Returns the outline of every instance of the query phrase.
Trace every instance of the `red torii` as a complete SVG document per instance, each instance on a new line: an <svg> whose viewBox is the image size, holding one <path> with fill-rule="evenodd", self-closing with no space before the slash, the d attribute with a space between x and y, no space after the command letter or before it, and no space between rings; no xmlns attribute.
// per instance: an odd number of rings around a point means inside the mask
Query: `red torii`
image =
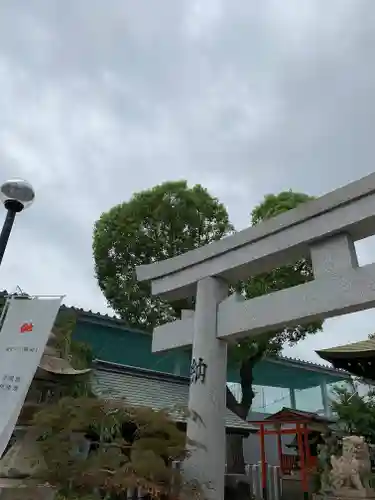
<svg viewBox="0 0 375 500"><path fill-rule="evenodd" d="M265 449L265 435L275 435L277 438L277 444L280 468L283 473L292 466L288 464L285 459L288 455L284 455L282 449L282 442L281 435L287 435L296 434L297 438L298 455L300 459L301 483L304 498L308 498L309 493L308 478L308 471L317 465L317 457L310 454L309 437L309 432L313 431L324 432L332 421L315 413L297 410L284 407L278 412L260 421L247 421L252 425L259 426L261 465L261 483L263 491L263 498L267 499L267 463ZM290 427L282 428L286 423ZM272 430L266 427L273 426Z"/></svg>

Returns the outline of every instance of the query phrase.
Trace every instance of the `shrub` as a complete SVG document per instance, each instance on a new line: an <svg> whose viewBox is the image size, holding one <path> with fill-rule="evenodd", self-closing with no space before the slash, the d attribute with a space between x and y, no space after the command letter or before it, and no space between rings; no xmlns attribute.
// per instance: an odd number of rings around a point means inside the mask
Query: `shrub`
<svg viewBox="0 0 375 500"><path fill-rule="evenodd" d="M34 477L40 481L46 482L56 489L58 493L67 499L88 498L92 499L115 498L129 488L139 487L150 492L150 498L178 498L182 490L189 491L189 498L202 498L202 493L197 485L184 483L180 469L173 467L173 463L187 458L185 431L180 430L166 411L156 411L149 408L127 406L124 401L111 401L85 397L68 397L39 411L34 418L34 426L43 460Z"/></svg>

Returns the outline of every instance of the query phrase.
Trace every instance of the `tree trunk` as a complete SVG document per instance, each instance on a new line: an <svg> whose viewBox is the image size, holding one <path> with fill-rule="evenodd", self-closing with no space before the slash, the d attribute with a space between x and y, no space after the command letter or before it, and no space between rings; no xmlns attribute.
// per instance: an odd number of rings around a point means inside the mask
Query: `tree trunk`
<svg viewBox="0 0 375 500"><path fill-rule="evenodd" d="M234 474L245 474L245 463L243 451L243 435L233 434L231 435L227 435L227 446L226 450L227 464L227 473ZM243 420L245 421L251 406L240 403L238 403L229 388L227 388L227 408L230 410Z"/></svg>
<svg viewBox="0 0 375 500"><path fill-rule="evenodd" d="M263 357L264 349L259 349L254 356L243 361L240 368L240 380L242 393L241 402L238 402L227 386L227 396L226 400L227 408L237 415L237 416L246 422L255 395L252 388L253 382L253 369L257 362ZM239 435L227 435L227 472L234 474L245 474L245 462L243 450L243 436Z"/></svg>

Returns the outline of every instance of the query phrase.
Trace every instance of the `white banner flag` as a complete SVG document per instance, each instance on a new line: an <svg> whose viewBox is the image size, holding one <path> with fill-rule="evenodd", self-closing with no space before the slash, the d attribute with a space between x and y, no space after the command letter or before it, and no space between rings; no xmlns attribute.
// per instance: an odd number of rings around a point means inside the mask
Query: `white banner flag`
<svg viewBox="0 0 375 500"><path fill-rule="evenodd" d="M45 297L20 298L16 296L9 299L9 306L6 311L4 321L0 333L0 458L4 451L12 434L32 381L40 361L62 301L62 297Z"/></svg>

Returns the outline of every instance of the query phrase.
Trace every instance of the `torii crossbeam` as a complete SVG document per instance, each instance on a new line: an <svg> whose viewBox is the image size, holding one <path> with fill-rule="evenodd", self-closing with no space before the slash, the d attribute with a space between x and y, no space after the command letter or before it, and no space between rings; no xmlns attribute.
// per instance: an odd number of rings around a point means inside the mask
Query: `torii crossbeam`
<svg viewBox="0 0 375 500"><path fill-rule="evenodd" d="M210 486L206 492L208 500L224 500L225 444L225 427L227 342L247 337L253 337L290 325L300 324L375 307L375 264L359 267L354 242L375 234L375 173L260 224L213 243L170 259L136 268L139 281L152 280L152 293L171 301L196 296L195 311L184 311L181 320L155 328L153 336L153 351L158 352L192 345L192 373L189 397L189 409L198 414L201 420L189 419L187 429L188 437L204 446L193 451L185 466L186 474ZM228 285L293 262L303 257L311 257L315 279L311 282L246 301L238 295L228 296Z"/></svg>

